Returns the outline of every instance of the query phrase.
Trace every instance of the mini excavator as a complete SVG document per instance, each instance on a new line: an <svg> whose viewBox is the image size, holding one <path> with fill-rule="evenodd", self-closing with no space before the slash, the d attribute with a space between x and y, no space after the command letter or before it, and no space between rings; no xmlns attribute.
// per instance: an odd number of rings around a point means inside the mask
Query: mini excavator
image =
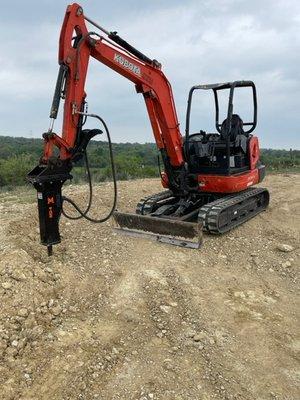
<svg viewBox="0 0 300 400"><path fill-rule="evenodd" d="M257 124L257 104L256 89L253 81L243 81L193 86L188 93L185 136L181 135L171 86L162 70L161 64L157 60L149 58L123 39L115 32L108 31L85 15L81 6L75 3L67 7L59 42L59 71L50 114L50 127L44 135L44 151L39 163L28 175L28 180L33 184L37 191L41 243L47 246L50 256L54 244L60 243L59 222L61 214L72 219L84 218L92 222L104 222L113 215L118 230L131 235L140 234L153 237L157 240L187 247L197 248L201 244L202 230L215 234L222 234L243 223L267 208L269 201L268 189L252 187L262 181L265 175L265 166L261 164L258 138L252 134ZM97 60L126 78L134 84L137 92L143 95L157 147L163 163L163 169L160 174L164 191L141 199L137 205L135 213L123 213L116 211L117 187L110 133L105 121L97 115L87 113L85 84L90 56ZM94 219L88 215L92 204L92 187L86 150L90 139L104 132L100 129L83 129L84 123L88 117L97 119L106 133L108 139L114 185L114 202L108 215L100 219ZM215 133L209 133L201 130L195 133L190 133L190 119L193 95L195 91L213 91L215 107ZM62 186L70 178L73 165L83 159L86 163L90 188L90 197L86 210L81 210L73 200L62 195ZM253 101L253 120L245 123L233 109L234 92L242 89L250 90ZM227 116L223 122L219 121L219 95L222 90L229 92ZM54 121L57 117L61 98L64 100L62 135L53 132ZM79 213L74 216L68 215L62 206L67 201ZM87 23L98 30L88 31Z"/></svg>

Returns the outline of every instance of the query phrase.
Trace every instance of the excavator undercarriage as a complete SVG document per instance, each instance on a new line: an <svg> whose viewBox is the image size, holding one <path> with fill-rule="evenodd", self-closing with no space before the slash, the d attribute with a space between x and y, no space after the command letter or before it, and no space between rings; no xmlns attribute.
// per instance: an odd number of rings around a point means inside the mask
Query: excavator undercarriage
<svg viewBox="0 0 300 400"><path fill-rule="evenodd" d="M269 203L269 192L263 188L250 188L237 194L221 195L211 194L195 195L187 200L174 196L172 192L168 190L141 199L137 205L136 214L114 212L114 219L117 225L115 229L129 235L138 236L147 236L158 241L172 244L184 247L199 248L202 241L202 231L212 234L221 234L225 233L249 220L267 208Z"/></svg>

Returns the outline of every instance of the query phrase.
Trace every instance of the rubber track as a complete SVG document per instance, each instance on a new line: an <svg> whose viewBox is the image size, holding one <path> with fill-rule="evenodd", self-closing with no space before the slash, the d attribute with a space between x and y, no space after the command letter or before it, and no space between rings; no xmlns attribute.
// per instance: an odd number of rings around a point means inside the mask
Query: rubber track
<svg viewBox="0 0 300 400"><path fill-rule="evenodd" d="M219 218L223 212L227 209L247 200L254 198L263 193L268 193L267 189L263 188L250 188L240 193L229 195L215 201L207 204L199 209L198 220L202 222L204 230L214 234L220 234L224 233L241 224L249 220L253 217L267 208L268 204L268 198L266 203L259 207L240 219L233 221L229 224L223 227L219 228Z"/></svg>
<svg viewBox="0 0 300 400"><path fill-rule="evenodd" d="M142 198L137 205L136 209L136 213L140 215L145 215L149 214L153 212L153 206L157 203L163 200L166 200L173 197L173 193L169 190L165 190L165 191L152 195Z"/></svg>
<svg viewBox="0 0 300 400"><path fill-rule="evenodd" d="M265 210L268 206L268 202L247 215L242 217L240 220L236 220L224 227L223 226L220 230L218 220L221 214L228 208L257 196L263 193L268 193L267 189L263 188L250 188L242 192L225 195L221 198L207 204L206 204L199 209L198 217L198 221L203 224L203 230L213 234L222 234L249 220L259 213ZM142 198L137 205L136 213L140 215L145 215L150 214L155 211L157 203L162 202L163 200L167 201L173 197L173 193L169 189L162 192Z"/></svg>

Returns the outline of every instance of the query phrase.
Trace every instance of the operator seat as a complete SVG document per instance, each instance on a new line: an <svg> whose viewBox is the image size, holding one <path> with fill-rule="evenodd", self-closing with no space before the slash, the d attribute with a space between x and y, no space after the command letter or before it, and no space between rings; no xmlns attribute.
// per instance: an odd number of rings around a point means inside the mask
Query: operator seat
<svg viewBox="0 0 300 400"><path fill-rule="evenodd" d="M234 114L232 115L231 124L231 128L229 134L229 139L232 143L233 142L235 141L238 135L245 135L245 133L243 129L243 122L239 115L238 114ZM223 122L221 126L221 132L220 136L221 140L225 140L227 139L229 118L226 118Z"/></svg>
<svg viewBox="0 0 300 400"><path fill-rule="evenodd" d="M242 150L245 154L247 150L247 143L249 136L249 134L244 132L243 125L243 121L238 114L234 114L232 115L231 124L231 128L229 132L228 131L228 125L229 121L227 117L222 123L221 128L220 139L226 141L227 137L228 134L229 136L229 141L234 144L234 147L238 149L238 148L242 149Z"/></svg>
<svg viewBox="0 0 300 400"><path fill-rule="evenodd" d="M220 134L216 133L208 133L201 131L198 133L191 135L188 142L188 159L191 171L197 173L218 173L222 174L228 170L228 163L226 155L228 150L227 145L227 137L229 140L230 163L231 173L238 173L248 168L248 164L249 162L247 154L249 135L248 133L244 132L242 119L236 114L232 114L231 125L230 131L228 126L229 120L226 118L221 125Z"/></svg>

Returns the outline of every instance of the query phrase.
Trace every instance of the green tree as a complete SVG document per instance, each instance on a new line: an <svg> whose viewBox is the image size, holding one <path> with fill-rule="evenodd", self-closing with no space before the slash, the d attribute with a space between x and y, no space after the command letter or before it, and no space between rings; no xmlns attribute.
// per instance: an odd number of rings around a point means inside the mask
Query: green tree
<svg viewBox="0 0 300 400"><path fill-rule="evenodd" d="M34 164L34 159L31 155L27 154L23 154L19 156L14 156L10 158L6 159L0 160L0 186L17 186L25 184L26 180L27 173L33 168Z"/></svg>

